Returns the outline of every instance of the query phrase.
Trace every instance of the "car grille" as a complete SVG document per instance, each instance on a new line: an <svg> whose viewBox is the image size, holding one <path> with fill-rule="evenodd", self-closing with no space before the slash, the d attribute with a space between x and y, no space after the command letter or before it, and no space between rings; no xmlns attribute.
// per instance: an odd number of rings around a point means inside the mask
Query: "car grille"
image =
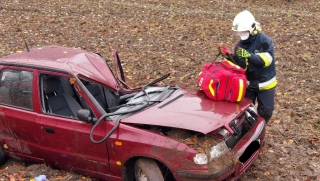
<svg viewBox="0 0 320 181"><path fill-rule="evenodd" d="M227 147L232 149L245 134L247 133L251 126L246 117L245 114L242 114L241 116L230 124L230 127L233 129L234 133L234 134L229 136L226 140Z"/></svg>

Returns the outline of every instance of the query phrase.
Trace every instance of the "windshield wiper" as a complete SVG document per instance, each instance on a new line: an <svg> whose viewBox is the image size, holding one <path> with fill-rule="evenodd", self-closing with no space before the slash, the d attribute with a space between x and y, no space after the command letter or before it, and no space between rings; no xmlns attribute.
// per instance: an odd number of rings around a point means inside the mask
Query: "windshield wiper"
<svg viewBox="0 0 320 181"><path fill-rule="evenodd" d="M143 102L139 102L137 103L128 103L121 105L115 106L107 109L109 109L109 110L122 108L123 107L127 107L140 105L145 104Z"/></svg>
<svg viewBox="0 0 320 181"><path fill-rule="evenodd" d="M170 73L169 73L165 75L157 79L156 79L153 81L144 86L144 87L151 86L169 77L170 75Z"/></svg>
<svg viewBox="0 0 320 181"><path fill-rule="evenodd" d="M158 101L159 103L162 98L167 92L170 87L171 86L167 86L167 87L164 88L166 89L163 89L161 94L159 96L157 100L156 98L157 103Z"/></svg>

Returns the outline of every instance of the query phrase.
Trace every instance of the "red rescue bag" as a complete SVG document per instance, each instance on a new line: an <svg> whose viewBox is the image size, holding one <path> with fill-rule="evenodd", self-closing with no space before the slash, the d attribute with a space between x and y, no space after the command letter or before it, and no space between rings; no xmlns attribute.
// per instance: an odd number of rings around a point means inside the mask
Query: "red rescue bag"
<svg viewBox="0 0 320 181"><path fill-rule="evenodd" d="M247 81L245 74L245 70L232 62L227 60L224 60L220 62L209 63L211 62L205 64L200 73L197 80L197 84L204 92L210 99L217 100L226 100L232 102L240 102L243 98L245 94Z"/></svg>

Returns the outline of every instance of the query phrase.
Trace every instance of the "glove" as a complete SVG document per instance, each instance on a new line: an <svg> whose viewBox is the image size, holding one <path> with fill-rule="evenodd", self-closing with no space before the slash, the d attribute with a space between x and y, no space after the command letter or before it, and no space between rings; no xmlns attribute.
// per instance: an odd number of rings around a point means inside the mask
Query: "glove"
<svg viewBox="0 0 320 181"><path fill-rule="evenodd" d="M234 59L234 57L233 52L232 54L230 50L229 52L229 49L224 45L220 46L218 48L220 54L226 59L235 63L233 59Z"/></svg>
<svg viewBox="0 0 320 181"><path fill-rule="evenodd" d="M239 57L243 58L248 59L251 55L248 51L240 47L236 50L236 55Z"/></svg>
<svg viewBox="0 0 320 181"><path fill-rule="evenodd" d="M224 55L232 54L229 50L225 45L221 45L223 46L219 46L219 52Z"/></svg>
<svg viewBox="0 0 320 181"><path fill-rule="evenodd" d="M233 56L233 58L236 64L242 68L245 69L247 68L246 60L244 58L236 56Z"/></svg>

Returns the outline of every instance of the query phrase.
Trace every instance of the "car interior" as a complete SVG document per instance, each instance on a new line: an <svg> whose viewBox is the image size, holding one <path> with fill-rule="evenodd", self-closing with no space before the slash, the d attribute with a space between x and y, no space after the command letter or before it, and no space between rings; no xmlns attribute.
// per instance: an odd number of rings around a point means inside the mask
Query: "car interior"
<svg viewBox="0 0 320 181"><path fill-rule="evenodd" d="M77 117L77 111L82 108L78 102L77 103L76 99L69 94L65 93L59 93L59 90L61 86L61 82L59 78L57 77L45 77L43 81L44 100L45 110L47 113L51 113L59 115L61 115L69 117Z"/></svg>
<svg viewBox="0 0 320 181"><path fill-rule="evenodd" d="M71 85L68 77L56 76L57 75L42 74L40 77L42 92L42 98L43 112L68 117L77 118L77 111L81 108L90 110L93 115L93 113L88 105L82 96L79 96L74 87ZM101 85L91 81L81 79L84 85L105 111L108 113L116 111L119 104L119 96L115 93L111 92L108 88L106 88Z"/></svg>
<svg viewBox="0 0 320 181"><path fill-rule="evenodd" d="M96 83L87 81L82 79L81 80L85 86L92 95L98 102L104 110L108 113L113 112L116 110L114 107L119 105L119 96L116 95L118 94L113 93L108 89Z"/></svg>

